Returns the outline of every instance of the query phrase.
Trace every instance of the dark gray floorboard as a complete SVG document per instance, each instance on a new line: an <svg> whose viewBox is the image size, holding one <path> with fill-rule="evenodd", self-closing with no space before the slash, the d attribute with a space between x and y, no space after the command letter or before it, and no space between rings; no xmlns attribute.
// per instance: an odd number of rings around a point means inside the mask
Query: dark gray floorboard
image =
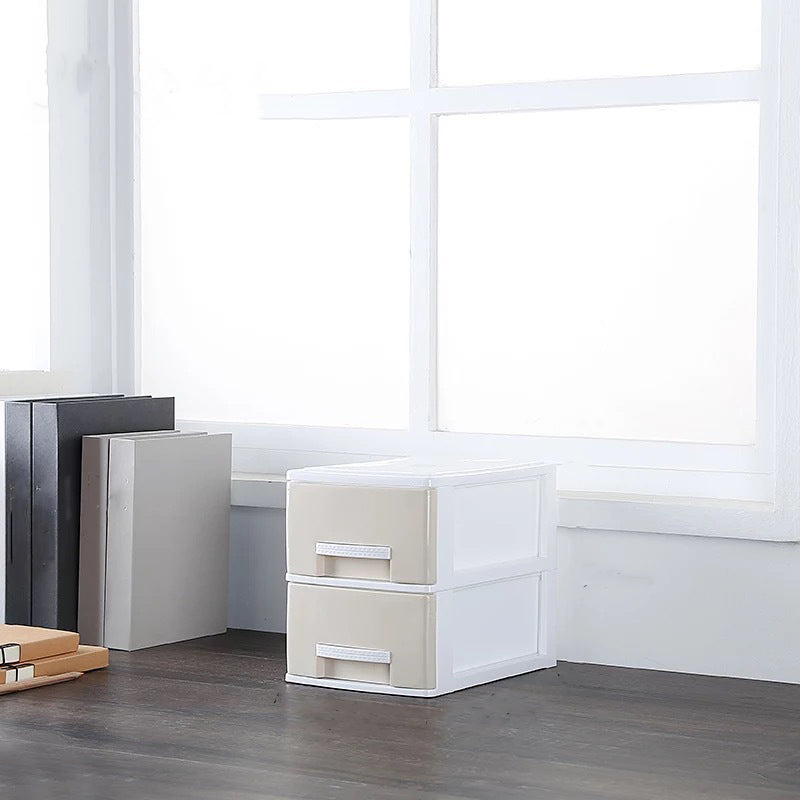
<svg viewBox="0 0 800 800"><path fill-rule="evenodd" d="M132 653L113 653L111 668L71 683L0 698L0 788L13 797L192 798L287 798L307 800L384 800L391 798L502 800L798 800L800 796L800 687L795 686L562 663L556 668L428 700L341 692L284 684L284 637L232 631L226 635Z"/></svg>

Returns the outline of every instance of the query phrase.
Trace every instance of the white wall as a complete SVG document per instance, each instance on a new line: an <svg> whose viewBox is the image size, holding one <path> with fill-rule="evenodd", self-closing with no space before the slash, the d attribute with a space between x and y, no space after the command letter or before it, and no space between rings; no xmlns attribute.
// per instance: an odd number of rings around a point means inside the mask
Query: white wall
<svg viewBox="0 0 800 800"><path fill-rule="evenodd" d="M600 532L559 529L559 658L564 660L800 683L800 546L658 534ZM284 631L285 607L285 516L283 511L233 508L229 626L259 630Z"/></svg>
<svg viewBox="0 0 800 800"><path fill-rule="evenodd" d="M228 627L277 632L285 632L286 607L286 585L285 511L281 510L232 507Z"/></svg>
<svg viewBox="0 0 800 800"><path fill-rule="evenodd" d="M800 682L800 549L797 545L655 534L600 532L560 530L559 656L565 660L783 681Z"/></svg>

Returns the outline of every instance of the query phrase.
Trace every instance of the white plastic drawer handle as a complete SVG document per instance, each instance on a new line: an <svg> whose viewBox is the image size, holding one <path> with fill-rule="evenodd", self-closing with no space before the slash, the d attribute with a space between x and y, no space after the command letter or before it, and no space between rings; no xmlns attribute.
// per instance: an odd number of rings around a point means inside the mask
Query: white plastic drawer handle
<svg viewBox="0 0 800 800"><path fill-rule="evenodd" d="M316 542L316 554L324 556L333 556L337 557L370 559L387 560L391 560L391 547L387 546L379 546L335 543L327 542Z"/></svg>
<svg viewBox="0 0 800 800"><path fill-rule="evenodd" d="M316 644L316 653L317 657L341 660L388 664L391 664L391 651L358 648L321 644Z"/></svg>

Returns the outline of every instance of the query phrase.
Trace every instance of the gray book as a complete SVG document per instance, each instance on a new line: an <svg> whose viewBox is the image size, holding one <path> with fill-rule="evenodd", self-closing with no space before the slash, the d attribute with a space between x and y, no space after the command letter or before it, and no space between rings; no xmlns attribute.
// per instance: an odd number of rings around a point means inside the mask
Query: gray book
<svg viewBox="0 0 800 800"><path fill-rule="evenodd" d="M18 398L8 399L4 402L3 421L4 425L3 438L5 446L3 462L4 478L0 483L5 487L3 517L5 524L5 621L11 624L30 625L32 597L31 586L32 564L31 558L32 536L32 498L33 406L35 402L48 402L53 403L97 400L103 397L92 395L76 395L63 397ZM112 395L105 398L122 396Z"/></svg>
<svg viewBox="0 0 800 800"><path fill-rule="evenodd" d="M106 559L105 646L115 649L132 650L221 633L227 629L228 556L230 532L231 434L211 434L197 437L116 438L110 439Z"/></svg>
<svg viewBox="0 0 800 800"><path fill-rule="evenodd" d="M104 646L107 520L110 440L114 438L143 438L199 436L205 433L164 431L160 432L140 432L128 434L103 434L83 437L82 476L80 518L78 625L81 642L88 645Z"/></svg>

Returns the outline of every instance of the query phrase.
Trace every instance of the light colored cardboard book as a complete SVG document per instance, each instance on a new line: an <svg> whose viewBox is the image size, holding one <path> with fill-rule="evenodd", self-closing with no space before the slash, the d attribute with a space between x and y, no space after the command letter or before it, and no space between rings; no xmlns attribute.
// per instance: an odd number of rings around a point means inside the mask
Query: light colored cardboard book
<svg viewBox="0 0 800 800"><path fill-rule="evenodd" d="M110 439L104 645L113 649L132 650L221 633L227 629L228 556L230 532L231 434L210 434L205 436L126 439Z"/></svg>
<svg viewBox="0 0 800 800"><path fill-rule="evenodd" d="M83 436L80 524L78 621L78 632L83 643L100 646L104 645L104 622L108 488L108 469L110 440L114 438L180 437L206 435L202 433L172 431L126 433Z"/></svg>
<svg viewBox="0 0 800 800"><path fill-rule="evenodd" d="M34 677L58 675L70 672L85 672L109 667L109 654L107 649L103 647L80 645L76 652L33 661Z"/></svg>
<svg viewBox="0 0 800 800"><path fill-rule="evenodd" d="M4 685L22 681L35 677L54 676L77 671L82 673L107 667L109 663L109 657L107 648L82 645L74 652L10 666L0 667L0 685Z"/></svg>
<svg viewBox="0 0 800 800"><path fill-rule="evenodd" d="M41 659L76 651L79 645L79 637L77 633L22 625L0 624L0 666L9 665Z"/></svg>

